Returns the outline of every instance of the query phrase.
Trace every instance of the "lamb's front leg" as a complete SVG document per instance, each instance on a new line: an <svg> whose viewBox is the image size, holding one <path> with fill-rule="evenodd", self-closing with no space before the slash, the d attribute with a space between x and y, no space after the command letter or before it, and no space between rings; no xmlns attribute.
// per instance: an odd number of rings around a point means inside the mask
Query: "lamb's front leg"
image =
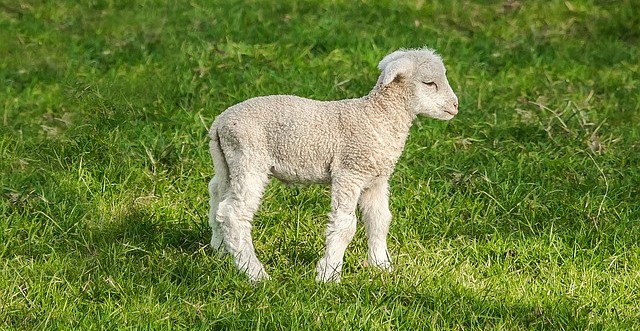
<svg viewBox="0 0 640 331"><path fill-rule="evenodd" d="M361 183L354 180L342 180L334 180L331 189L331 212L329 215L329 222L326 231L326 243L325 254L318 263L316 270L317 272L316 281L321 282L333 281L340 282L340 275L343 263L343 259L346 248L353 238L355 233L357 220L355 211L359 197L361 193Z"/></svg>
<svg viewBox="0 0 640 331"><path fill-rule="evenodd" d="M392 217L389 209L388 194L388 178L380 178L374 182L364 190L360 198L359 205L362 215L368 240L368 265L375 266L391 272L391 260L388 252L386 239Z"/></svg>

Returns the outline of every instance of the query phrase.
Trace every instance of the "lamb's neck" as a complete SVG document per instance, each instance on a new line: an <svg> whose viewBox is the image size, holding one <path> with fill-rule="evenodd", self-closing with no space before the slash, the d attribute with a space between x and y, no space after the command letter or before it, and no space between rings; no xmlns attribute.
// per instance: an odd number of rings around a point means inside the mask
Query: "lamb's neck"
<svg viewBox="0 0 640 331"><path fill-rule="evenodd" d="M414 112L412 103L413 97L413 92L409 87L395 82L383 87L376 86L364 99L368 101L371 105L372 116L376 121L375 126L379 126L386 131L393 133L404 141L408 134L413 121L416 117Z"/></svg>

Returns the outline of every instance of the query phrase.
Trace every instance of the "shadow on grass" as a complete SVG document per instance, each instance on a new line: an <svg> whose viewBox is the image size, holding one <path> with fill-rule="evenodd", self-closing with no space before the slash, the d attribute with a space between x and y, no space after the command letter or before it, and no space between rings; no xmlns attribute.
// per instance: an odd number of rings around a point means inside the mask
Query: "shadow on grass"
<svg viewBox="0 0 640 331"><path fill-rule="evenodd" d="M599 328L589 321L589 307L581 307L567 299L562 299L555 301L547 300L534 304L511 302L493 293L477 291L451 283L432 287L425 293L415 292L404 289L387 294L382 300L387 304L401 303L403 309L419 318L420 314L436 326L460 327L464 329L479 327L485 328L503 325L539 329L570 329L585 330L591 327Z"/></svg>
<svg viewBox="0 0 640 331"><path fill-rule="evenodd" d="M187 251L195 251L201 248L205 244L205 240L209 235L208 230L203 223L193 221L191 222L185 222L185 220L167 220L165 215L158 214L157 212L143 208L132 207L125 211L121 218L119 217L95 230L96 244L118 242L142 248L149 249L176 248Z"/></svg>
<svg viewBox="0 0 640 331"><path fill-rule="evenodd" d="M527 328L538 327L542 329L562 329L568 325L572 325L577 329L585 330L589 323L587 316L577 314L574 307L564 304L548 304L541 306L518 304L509 304L499 300L482 298L470 292L460 291L453 291L453 293L440 292L435 295L406 295L393 299L400 302L404 308L416 314L416 319L422 313L435 326L443 326L467 328L482 327L495 327L499 325L521 326Z"/></svg>
<svg viewBox="0 0 640 331"><path fill-rule="evenodd" d="M601 320L594 320L593 315L599 313L595 309L565 297L555 298L542 297L537 299L524 297L522 303L515 299L506 299L498 293L492 293L488 290L476 290L464 287L453 280L441 278L429 283L411 284L401 280L397 283L375 280L366 282L360 279L352 283L314 285L303 282L297 287L270 282L251 290L243 296L244 308L234 312L223 312L226 326L241 329L253 329L258 327L277 328L282 325L307 325L329 330L348 325L347 329L378 329L382 325L405 330L452 329L524 329L575 330L602 329L605 325ZM606 321L606 325L612 327L631 324L621 319ZM266 316L256 320L255 316Z"/></svg>

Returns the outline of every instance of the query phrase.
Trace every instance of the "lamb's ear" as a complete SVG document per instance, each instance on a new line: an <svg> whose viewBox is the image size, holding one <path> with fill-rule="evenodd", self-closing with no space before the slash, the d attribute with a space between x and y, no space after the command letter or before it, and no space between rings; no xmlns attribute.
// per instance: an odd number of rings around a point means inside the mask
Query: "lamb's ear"
<svg viewBox="0 0 640 331"><path fill-rule="evenodd" d="M378 83L383 86L388 84L393 81L399 76L405 77L409 77L413 73L414 67L413 62L409 59L402 57L402 55L406 52L402 51L397 51L388 55L384 58L380 62L378 66L382 72Z"/></svg>

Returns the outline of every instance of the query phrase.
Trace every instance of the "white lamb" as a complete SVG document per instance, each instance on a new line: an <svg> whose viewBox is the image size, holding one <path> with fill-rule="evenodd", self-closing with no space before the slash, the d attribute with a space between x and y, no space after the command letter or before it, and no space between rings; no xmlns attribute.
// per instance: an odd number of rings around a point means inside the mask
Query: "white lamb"
<svg viewBox="0 0 640 331"><path fill-rule="evenodd" d="M387 248L386 238L392 217L388 205L388 180L401 154L413 120L420 114L443 120L451 120L458 113L458 100L448 82L442 60L434 51L424 48L416 50L399 50L388 55L378 64L381 74L373 90L363 98L334 101L316 101L295 96L279 95L256 97L230 107L216 118L210 130L210 149L215 169L215 175L209 184L210 202L209 222L212 228L211 246L217 250L223 249L234 256L236 267L243 271L255 282L269 278L255 252L251 235L252 219L271 176L287 183L331 183L331 210L326 231L326 246L324 255L317 264L317 281L340 281L344 253L356 230L356 206L361 210L368 241L368 264L391 271L391 262Z"/></svg>

